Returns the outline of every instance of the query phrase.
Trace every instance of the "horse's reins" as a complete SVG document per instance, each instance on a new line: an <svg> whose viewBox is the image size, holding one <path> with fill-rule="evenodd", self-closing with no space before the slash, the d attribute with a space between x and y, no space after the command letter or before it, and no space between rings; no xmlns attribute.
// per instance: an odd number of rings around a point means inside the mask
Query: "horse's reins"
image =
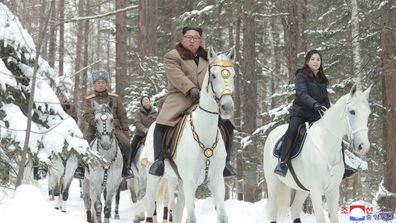
<svg viewBox="0 0 396 223"><path fill-rule="evenodd" d="M209 74L207 88L206 86L206 91L209 92L209 84L210 86L215 100L219 107L220 100L223 96L228 95L232 96L233 92L229 85L229 78L231 74L227 67L233 67L234 65L232 62L224 60L218 60L209 64L208 70ZM194 140L195 140L203 151L206 158L205 165L205 177L204 182L206 182L208 177L208 173L210 164L210 159L213 155L213 151L217 146L219 139L219 132L217 129L215 142L213 143L211 147L207 147L201 142L193 124L192 117L192 113L190 113L190 122L191 128L193 135ZM211 80L211 67L215 66L222 67L221 74L225 84L225 89L218 95L214 90L213 84ZM215 115L219 115L219 112L215 112L207 110L200 106L199 107L200 109L208 113Z"/></svg>

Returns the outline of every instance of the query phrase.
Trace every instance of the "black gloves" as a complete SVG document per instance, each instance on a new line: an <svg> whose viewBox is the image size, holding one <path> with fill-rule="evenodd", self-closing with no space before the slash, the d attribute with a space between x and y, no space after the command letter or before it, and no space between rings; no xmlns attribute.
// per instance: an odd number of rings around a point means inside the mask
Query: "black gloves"
<svg viewBox="0 0 396 223"><path fill-rule="evenodd" d="M189 90L187 95L195 102L198 102L200 97L200 91L198 87L194 87Z"/></svg>
<svg viewBox="0 0 396 223"><path fill-rule="evenodd" d="M313 110L314 108L315 112L319 112L324 113L327 109L326 107L319 103L315 103L313 106Z"/></svg>

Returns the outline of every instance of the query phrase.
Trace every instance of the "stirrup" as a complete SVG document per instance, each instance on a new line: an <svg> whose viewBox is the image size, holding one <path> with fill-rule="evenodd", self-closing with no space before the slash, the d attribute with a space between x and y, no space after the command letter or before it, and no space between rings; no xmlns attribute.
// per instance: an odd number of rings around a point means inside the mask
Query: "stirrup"
<svg viewBox="0 0 396 223"><path fill-rule="evenodd" d="M285 165L287 164L283 162L279 162L276 167L274 171L274 173L283 177L285 177L287 173L288 169L287 165Z"/></svg>
<svg viewBox="0 0 396 223"><path fill-rule="evenodd" d="M227 163L226 161L225 169L224 167L223 173L223 177L232 177L236 176L236 174L235 170L228 161Z"/></svg>
<svg viewBox="0 0 396 223"><path fill-rule="evenodd" d="M162 160L155 160L153 164L151 166L149 172L152 175L159 176L163 176L164 172L164 161Z"/></svg>
<svg viewBox="0 0 396 223"><path fill-rule="evenodd" d="M132 178L134 177L134 173L133 172L130 168L127 168L123 170L122 173L122 177L127 179Z"/></svg>
<svg viewBox="0 0 396 223"><path fill-rule="evenodd" d="M358 170L346 164L345 165L345 169L344 174L342 179L349 178L353 176Z"/></svg>

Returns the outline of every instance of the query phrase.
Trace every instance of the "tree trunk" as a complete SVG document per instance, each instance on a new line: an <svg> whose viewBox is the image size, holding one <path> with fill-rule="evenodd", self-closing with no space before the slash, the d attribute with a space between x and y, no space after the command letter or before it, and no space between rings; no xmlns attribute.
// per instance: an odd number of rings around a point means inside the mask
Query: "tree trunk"
<svg viewBox="0 0 396 223"><path fill-rule="evenodd" d="M238 64L235 64L235 74L236 72L235 79L235 93L234 97L235 101L235 109L234 120L237 127L241 128L241 95L242 91L241 86L241 82L240 63L236 63ZM235 32L235 42L236 60L237 62L241 62L241 53L240 55L241 48L240 44L241 24L241 18L242 12L241 7L238 7L237 12L238 17L237 17L236 21Z"/></svg>
<svg viewBox="0 0 396 223"><path fill-rule="evenodd" d="M299 36L298 23L298 9L297 2L294 0L287 0L287 7L289 15L288 14L287 21L287 34L288 40L287 38L288 56L287 54L288 60L289 82L289 84L294 83L294 76L296 70L297 60L298 41L299 39L298 34Z"/></svg>
<svg viewBox="0 0 396 223"><path fill-rule="evenodd" d="M88 94L87 93L88 84L87 86L88 80L88 69L87 67L90 61L89 60L89 32L90 34L89 20L85 20L84 29L84 45L83 62L83 66L84 70L82 74L82 82L81 80L82 86L82 93L81 91L82 98L86 98L84 97ZM85 0L85 16L88 16L90 13L90 0Z"/></svg>
<svg viewBox="0 0 396 223"><path fill-rule="evenodd" d="M396 63L395 59L396 55L396 36L394 31L392 28L396 27L395 8L395 2L388 1L387 6L383 6L384 11L383 15L383 27L381 44L382 52L383 69L384 93L385 97L384 102L386 109L386 122L384 128L384 133L386 153L386 159L384 181L384 186L386 190L392 193L396 193L396 125ZM396 196L389 194L391 195L386 195L378 201L382 209L394 212L396 207Z"/></svg>
<svg viewBox="0 0 396 223"><path fill-rule="evenodd" d="M353 72L356 77L356 82L359 88L361 88L362 80L361 64L360 50L359 35L359 24L358 9L357 0L353 0L351 1L352 9L351 18L352 28L351 32L352 36L353 60Z"/></svg>
<svg viewBox="0 0 396 223"><path fill-rule="evenodd" d="M55 0L51 0L51 14L50 25L49 40L48 59L48 63L50 66L50 67L54 68L55 64L56 50L56 42L57 28L56 19L57 15L56 6L56 2Z"/></svg>
<svg viewBox="0 0 396 223"><path fill-rule="evenodd" d="M76 111L80 111L82 109L81 102L82 97L81 90L81 74L80 70L82 69L82 64L84 37L84 21L79 21L78 24L77 37L76 50L75 69L75 74L74 78L75 82L73 95L74 103L74 104ZM79 0L78 11L79 17L83 17L84 15L84 10L85 0Z"/></svg>
<svg viewBox="0 0 396 223"><path fill-rule="evenodd" d="M58 4L59 14L59 20L61 24L59 26L59 76L62 76L64 71L63 72L64 68L64 23L63 25L64 17L64 7L65 3L64 0L59 0L59 6Z"/></svg>
<svg viewBox="0 0 396 223"><path fill-rule="evenodd" d="M244 2L244 9L246 14L244 15L243 38L243 59L242 72L244 76L245 81L243 91L244 89L243 100L243 120L244 120L242 128L244 132L251 133L256 129L256 109L257 111L256 103L257 99L256 78L256 55L255 51L256 47L255 45L256 41L256 29L255 18L253 14L253 8L256 2L255 0L249 0Z"/></svg>
<svg viewBox="0 0 396 223"><path fill-rule="evenodd" d="M171 39L169 48L172 49L173 49L178 41L178 37L179 37L177 30L176 23L174 20L175 17L176 19L179 15L180 7L179 0L172 0L171 18L172 18L171 27L171 31L170 29L171 35Z"/></svg>
<svg viewBox="0 0 396 223"><path fill-rule="evenodd" d="M22 152L21 153L21 158L20 162L18 166L19 167L15 187L20 186L24 180L25 167L28 160L27 155L28 157L29 144L30 138L33 108L34 102L34 98L36 82L37 71L39 66L38 62L43 42L46 36L46 32L50 13L51 13L51 9L45 14L46 9L46 5L47 4L43 3L40 8L40 15L41 15L40 19L39 28L39 35L35 58L34 62L34 66L32 80L31 90L29 98L28 108L27 115L27 122L26 133Z"/></svg>
<svg viewBox="0 0 396 223"><path fill-rule="evenodd" d="M146 56L154 56L157 50L156 46L157 32L157 16L158 12L157 5L157 1L145 0L140 0L139 9L139 53L142 58Z"/></svg>
<svg viewBox="0 0 396 223"><path fill-rule="evenodd" d="M127 75L127 55L126 51L127 47L127 41L126 18L126 12L116 13L116 92L123 98L125 94L125 88L129 85L126 79ZM121 9L126 7L126 0L116 0L116 9Z"/></svg>

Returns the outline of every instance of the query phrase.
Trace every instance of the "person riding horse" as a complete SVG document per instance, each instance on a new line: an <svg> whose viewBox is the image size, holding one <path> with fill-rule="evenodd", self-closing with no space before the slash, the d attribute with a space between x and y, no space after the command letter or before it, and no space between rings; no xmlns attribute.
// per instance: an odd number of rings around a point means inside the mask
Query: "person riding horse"
<svg viewBox="0 0 396 223"><path fill-rule="evenodd" d="M121 98L117 94L108 92L107 89L108 73L103 70L92 71L92 81L95 92L85 98L84 111L83 117L87 125L86 126L83 136L88 142L92 142L95 137L96 133L95 122L95 110L93 104L93 100L100 104L107 103L111 104L112 111L114 118L115 134L120 148L123 156L123 164L122 177L126 178L130 178L135 177L130 167L130 163L131 151L128 136L128 122L125 108L121 101Z"/></svg>
<svg viewBox="0 0 396 223"><path fill-rule="evenodd" d="M155 120L157 117L158 113L156 109L151 106L151 102L149 97L147 96L142 96L140 102L141 106L138 110L135 115L135 121L134 123L136 127L136 129L131 145L132 153L131 160L133 161L137 153L139 143L146 137L148 130L150 126Z"/></svg>
<svg viewBox="0 0 396 223"><path fill-rule="evenodd" d="M164 163L162 155L162 141L166 130L170 127L175 126L180 118L182 113L195 103L199 102L200 90L204 77L208 69L207 51L201 45L201 41L202 29L198 27L185 27L181 30L183 35L179 44L177 44L176 48L164 55L164 66L168 81L168 94L156 121L156 126L154 132L154 162L150 168L149 173L158 176L162 176L164 172ZM234 168L230 165L230 158L234 127L230 120L222 120L218 123L222 123L228 129L229 139L226 148L227 152L226 165L223 174L225 177L234 176L236 175Z"/></svg>
<svg viewBox="0 0 396 223"><path fill-rule="evenodd" d="M279 162L274 171L277 174L284 177L287 173L288 168L287 164L292 148L295 139L298 133L298 127L306 122L318 121L321 117L321 114L330 107L330 101L328 96L327 87L329 82L323 71L322 61L322 57L319 51L315 50L311 50L306 54L305 59L304 66L296 71L295 83L296 97L293 103L290 120L287 131L284 136L281 151L281 156ZM344 178L352 176L357 170L347 165L344 159L345 169Z"/></svg>

